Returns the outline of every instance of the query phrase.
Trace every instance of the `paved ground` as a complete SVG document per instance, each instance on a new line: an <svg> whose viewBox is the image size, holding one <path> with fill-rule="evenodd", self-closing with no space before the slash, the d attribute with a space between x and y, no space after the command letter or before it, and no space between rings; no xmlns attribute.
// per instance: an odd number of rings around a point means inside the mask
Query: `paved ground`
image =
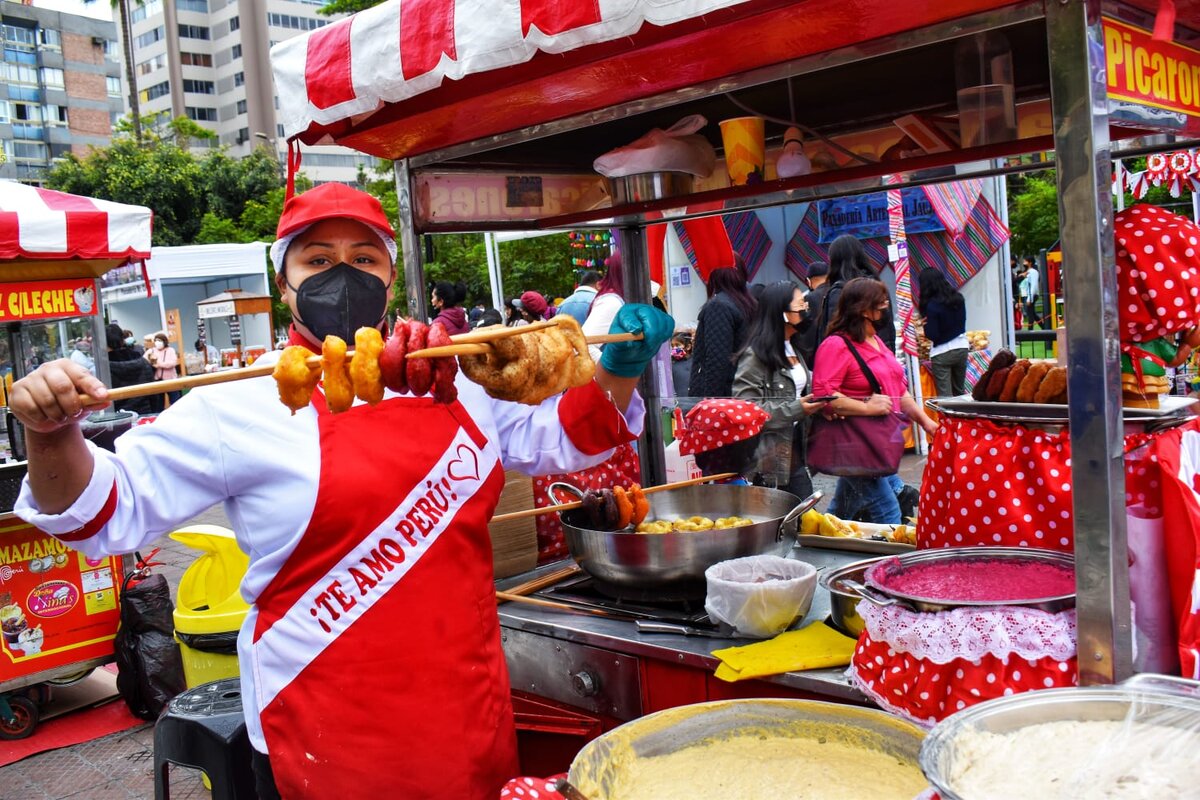
<svg viewBox="0 0 1200 800"><path fill-rule="evenodd" d="M153 726L148 723L141 727L104 737L90 742L37 755L0 769L0 800L146 800L153 797ZM174 592L184 571L196 557L197 552L164 536L152 545L162 548L158 558L166 564L157 570L166 577ZM206 800L209 796L196 771L173 767L171 775L171 800ZM906 483L918 486L925 458L906 454L899 473ZM228 521L221 507L214 507L190 522L228 526ZM814 487L826 494L819 508L825 508L832 497L836 480L827 476L814 476Z"/></svg>

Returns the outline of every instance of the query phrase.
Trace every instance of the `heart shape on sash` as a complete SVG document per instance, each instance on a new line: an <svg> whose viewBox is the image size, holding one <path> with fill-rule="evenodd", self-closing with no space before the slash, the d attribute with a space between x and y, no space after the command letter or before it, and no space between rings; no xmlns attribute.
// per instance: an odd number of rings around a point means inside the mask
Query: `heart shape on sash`
<svg viewBox="0 0 1200 800"><path fill-rule="evenodd" d="M469 445L464 443L459 445L456 451L458 458L448 464L447 471L448 476L455 481L472 480L479 481L479 470L478 453Z"/></svg>

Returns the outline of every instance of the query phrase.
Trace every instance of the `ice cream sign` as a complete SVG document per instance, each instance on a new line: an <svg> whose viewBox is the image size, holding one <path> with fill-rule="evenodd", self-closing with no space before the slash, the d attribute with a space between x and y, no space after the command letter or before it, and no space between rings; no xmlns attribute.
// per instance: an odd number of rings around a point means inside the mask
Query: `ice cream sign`
<svg viewBox="0 0 1200 800"><path fill-rule="evenodd" d="M98 312L93 278L32 282L0 283L0 321L14 321L89 316L94 316Z"/></svg>

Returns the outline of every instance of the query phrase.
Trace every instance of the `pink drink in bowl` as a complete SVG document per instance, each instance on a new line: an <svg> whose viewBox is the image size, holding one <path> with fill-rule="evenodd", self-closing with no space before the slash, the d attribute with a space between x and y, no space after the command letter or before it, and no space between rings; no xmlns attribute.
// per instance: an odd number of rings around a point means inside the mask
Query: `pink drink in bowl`
<svg viewBox="0 0 1200 800"><path fill-rule="evenodd" d="M1075 590L1074 570L1069 560L1060 555L1028 548L950 548L945 550L925 551L908 557L887 559L872 566L865 575L867 582L884 593L903 599L912 599L949 605L1020 605L1073 597Z"/></svg>

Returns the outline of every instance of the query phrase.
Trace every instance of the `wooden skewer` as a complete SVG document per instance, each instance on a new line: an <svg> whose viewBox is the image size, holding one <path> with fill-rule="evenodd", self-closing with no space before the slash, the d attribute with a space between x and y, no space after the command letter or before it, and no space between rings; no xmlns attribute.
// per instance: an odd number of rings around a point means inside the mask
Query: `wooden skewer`
<svg viewBox="0 0 1200 800"><path fill-rule="evenodd" d="M425 358L468 355L486 355L492 351L491 345L484 343L467 343L427 348L407 353L407 358ZM643 334L622 333L620 334L605 334L587 337L586 341L589 345L623 341L634 341L643 339ZM528 330L528 326L517 330Z"/></svg>
<svg viewBox="0 0 1200 800"><path fill-rule="evenodd" d="M216 384L271 375L274 369L274 364L186 376L178 378L109 389L107 402L111 402ZM408 356L432 357L467 354L486 354L491 348L484 342L544 329L554 324L552 320L520 327L499 329L482 338L483 331L462 334L451 337L454 345L423 349ZM600 344L615 341L641 340L642 334L605 334L587 338L588 344ZM86 394L79 394L80 401L85 407L102 405ZM321 367L321 355L312 355L305 362L311 367ZM354 353L352 349L347 351L346 358L350 359ZM468 342L462 343L466 337L472 337Z"/></svg>
<svg viewBox="0 0 1200 800"><path fill-rule="evenodd" d="M526 596L559 582L581 571L577 563L572 563L567 566L521 584L508 590L508 594Z"/></svg>
<svg viewBox="0 0 1200 800"><path fill-rule="evenodd" d="M542 514L570 510L581 507L582 503L578 501L515 512L494 516L490 522L500 522L540 515ZM737 477L737 473L722 473L718 474L671 483L642 489L645 494L651 494L672 489L712 482Z"/></svg>
<svg viewBox="0 0 1200 800"><path fill-rule="evenodd" d="M609 611L599 608L585 608L538 598L512 594L507 592L496 591L495 594L497 602L514 602L558 610L576 614L605 617L628 621L634 618L632 614L615 611Z"/></svg>

